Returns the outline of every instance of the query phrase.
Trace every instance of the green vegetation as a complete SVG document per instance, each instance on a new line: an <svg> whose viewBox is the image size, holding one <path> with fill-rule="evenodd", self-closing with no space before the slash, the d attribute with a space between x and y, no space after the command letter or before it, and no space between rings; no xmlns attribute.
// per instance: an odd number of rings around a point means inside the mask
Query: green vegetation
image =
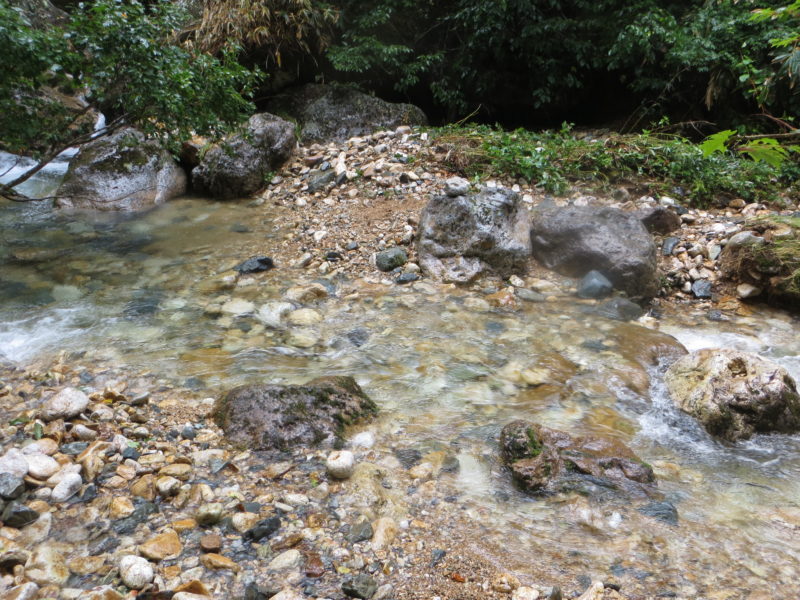
<svg viewBox="0 0 800 600"><path fill-rule="evenodd" d="M151 137L157 138L173 149L193 134L217 136L239 123L253 112L254 106L247 98L257 82L258 74L238 64L236 47L226 48L216 56L194 51L179 43L178 34L187 17L178 5L166 0L148 2L109 0L96 0L75 10L65 25L33 29L23 15L5 0L0 0L0 51L7 63L0 76L0 128L3 150L31 154L40 159L40 165L0 190L4 196L24 200L10 189L26 179L67 147L81 144L91 139L92 119L81 118L94 110L106 115L106 127L93 135L108 134L126 125L135 126ZM70 109L63 100L79 95L85 97L86 105Z"/></svg>
<svg viewBox="0 0 800 600"><path fill-rule="evenodd" d="M686 191L688 201L697 205L707 205L721 197L774 201L800 178L800 169L793 163L787 162L780 166L754 161L731 152L717 153L705 156L699 146L680 136L652 133L626 135L611 133L599 136L578 135L567 125L558 131L533 132L524 130L509 131L485 126L449 126L434 131L444 164L468 177L503 176L526 179L549 192L558 194L566 192L573 183L595 184L604 186L625 181L646 185L655 193L673 194L673 188L680 187Z"/></svg>
<svg viewBox="0 0 800 600"><path fill-rule="evenodd" d="M754 257L764 272L769 272L777 275L782 278L777 286L777 292L797 298L800 294L800 217L779 215L770 215L769 217L757 219L751 224L761 229L772 231L771 242L762 246L754 246L750 248Z"/></svg>

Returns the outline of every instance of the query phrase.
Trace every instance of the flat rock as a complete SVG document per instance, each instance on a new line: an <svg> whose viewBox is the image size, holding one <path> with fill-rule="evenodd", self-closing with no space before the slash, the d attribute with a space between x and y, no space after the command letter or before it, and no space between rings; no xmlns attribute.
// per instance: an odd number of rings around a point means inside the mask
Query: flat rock
<svg viewBox="0 0 800 600"><path fill-rule="evenodd" d="M222 397L215 406L214 417L218 425L223 428L229 441L237 445L256 450L280 449L288 450L301 445L316 446L341 445L344 427L371 416L377 412L377 407L361 389L352 377L322 377L301 386L261 385L249 385L235 388Z"/></svg>
<svg viewBox="0 0 800 600"><path fill-rule="evenodd" d="M166 531L149 539L138 547L141 555L149 559L157 561L176 558L179 556L183 548L178 534L173 529L167 529Z"/></svg>
<svg viewBox="0 0 800 600"><path fill-rule="evenodd" d="M82 413L89 406L89 399L87 395L81 391L75 388L64 388L45 402L41 409L41 415L44 420L49 421L60 419L70 419Z"/></svg>

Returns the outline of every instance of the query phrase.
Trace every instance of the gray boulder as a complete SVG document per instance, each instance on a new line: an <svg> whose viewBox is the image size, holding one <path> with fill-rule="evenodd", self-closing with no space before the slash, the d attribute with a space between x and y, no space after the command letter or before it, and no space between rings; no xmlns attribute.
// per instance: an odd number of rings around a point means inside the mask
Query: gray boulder
<svg viewBox="0 0 800 600"><path fill-rule="evenodd" d="M214 412L215 421L225 432L228 440L236 445L256 450L278 450L285 451L304 446L341 446L344 427L376 414L378 408L351 377L319 377L301 386L263 385L246 385L231 390L217 402Z"/></svg>
<svg viewBox="0 0 800 600"><path fill-rule="evenodd" d="M231 135L220 143L211 147L204 155L199 165L192 170L192 184L196 190L221 200L248 197L264 187L266 176L280 167L290 158L296 145L295 129L293 124L268 113L261 113L252 116L248 121L243 132Z"/></svg>
<svg viewBox="0 0 800 600"><path fill-rule="evenodd" d="M582 277L592 270L597 270L607 277L617 289L624 291L630 298L645 299L653 297L658 291L658 281L656 248L652 237L636 215L608 207L581 207L573 206L562 208L550 205L538 207L534 212L531 233L533 255L546 267L571 277Z"/></svg>
<svg viewBox="0 0 800 600"><path fill-rule="evenodd" d="M697 419L709 433L729 441L747 439L756 433L776 432L791 433L800 431L800 401L795 382L784 368L759 356L734 350L720 349L705 349L682 357L669 368L665 375L665 382L676 406Z"/></svg>
<svg viewBox="0 0 800 600"><path fill-rule="evenodd" d="M301 142L306 143L340 141L356 136L366 135L374 131L384 129L393 129L401 125L423 125L427 123L427 119L423 111L414 105L390 103L346 86L338 85L307 84L284 92L271 101L267 107L273 113L288 116L302 127Z"/></svg>
<svg viewBox="0 0 800 600"><path fill-rule="evenodd" d="M468 283L484 272L491 271L505 277L525 268L531 252L529 233L530 224L529 214L514 191L500 189L485 189L474 195L442 195L433 197L422 213L419 228L418 256L421 269L428 275L446 282Z"/></svg>
<svg viewBox="0 0 800 600"><path fill-rule="evenodd" d="M56 205L63 208L91 209L113 211L127 211L144 209L160 204L185 193L187 184L186 174L167 151L156 141L146 139L143 133L131 128L125 128L109 136L99 138L83 146L70 163L66 176L56 193Z"/></svg>

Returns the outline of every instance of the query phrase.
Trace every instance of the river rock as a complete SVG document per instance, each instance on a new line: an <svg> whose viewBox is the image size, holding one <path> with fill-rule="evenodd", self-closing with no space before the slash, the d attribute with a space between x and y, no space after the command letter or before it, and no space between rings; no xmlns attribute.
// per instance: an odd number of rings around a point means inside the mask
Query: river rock
<svg viewBox="0 0 800 600"><path fill-rule="evenodd" d="M638 459L628 447L617 441L591 437L573 437L564 432L554 430L529 422L518 420L510 423L503 428L500 438L501 459L511 471L513 478L522 490L533 494L589 489L601 481L603 486L637 495L647 495L649 488L656 480L651 467Z"/></svg>
<svg viewBox="0 0 800 600"><path fill-rule="evenodd" d="M613 290L613 284L603 274L595 270L591 270L581 280L578 285L577 294L579 298L603 298L611 294Z"/></svg>
<svg viewBox="0 0 800 600"><path fill-rule="evenodd" d="M24 584L10 588L0 594L0 600L33 600L38 597L39 587L36 583L29 582Z"/></svg>
<svg viewBox="0 0 800 600"><path fill-rule="evenodd" d="M241 386L230 391L217 402L213 417L232 443L255 450L277 449L286 451L302 445L319 446L341 446L344 427L377 413L377 406L363 391L352 377L323 377L298 386L286 386L267 384Z"/></svg>
<svg viewBox="0 0 800 600"><path fill-rule="evenodd" d="M673 210L667 207L660 205L640 209L636 214L648 231L662 235L667 235L679 229L682 223L680 216Z"/></svg>
<svg viewBox="0 0 800 600"><path fill-rule="evenodd" d="M531 252L528 212L515 192L501 188L490 189L486 188L477 194L453 196L445 195L434 196L423 211L420 219L418 248L419 264L423 272L435 278L454 283L468 283L484 272L492 271L505 278L524 269Z"/></svg>
<svg viewBox="0 0 800 600"><path fill-rule="evenodd" d="M24 454L15 448L10 448L0 459L0 473L7 473L19 478L23 478L27 475L28 469L28 463Z"/></svg>
<svg viewBox="0 0 800 600"><path fill-rule="evenodd" d="M36 521L39 517L39 513L35 510L17 502L10 502L4 509L0 518L5 525L15 528L20 529Z"/></svg>
<svg viewBox="0 0 800 600"><path fill-rule="evenodd" d="M284 571L298 569L302 563L302 554L296 549L285 550L283 553L276 555L269 564L268 569L272 571Z"/></svg>
<svg viewBox="0 0 800 600"><path fill-rule="evenodd" d="M67 387L45 401L41 409L41 415L44 420L49 421L60 419L70 419L80 414L88 407L89 399L87 395L78 389Z"/></svg>
<svg viewBox="0 0 800 600"><path fill-rule="evenodd" d="M25 484L22 477L6 472L0 472L0 497L6 500L10 500L18 498L25 492Z"/></svg>
<svg viewBox="0 0 800 600"><path fill-rule="evenodd" d="M77 473L67 473L64 476L54 488L51 497L51 501L56 503L65 502L79 491L83 483L81 475Z"/></svg>
<svg viewBox="0 0 800 600"><path fill-rule="evenodd" d="M155 575L153 567L147 560L141 557L132 555L128 555L123 557L120 561L119 566L120 576L123 582L127 587L135 590L139 590L152 581Z"/></svg>
<svg viewBox="0 0 800 600"><path fill-rule="evenodd" d="M345 581L342 585L342 590L347 596L364 600L370 599L375 593L377 589L377 582L369 575L365 573L361 573L352 578Z"/></svg>
<svg viewBox="0 0 800 600"><path fill-rule="evenodd" d="M344 450L338 450L329 454L326 461L326 468L328 475L335 479L343 480L349 478L353 473L355 462L354 456L352 452Z"/></svg>
<svg viewBox="0 0 800 600"><path fill-rule="evenodd" d="M175 558L182 552L182 545L178 534L172 529L167 529L166 531L149 539L139 546L139 551L141 555L149 559L157 561Z"/></svg>
<svg viewBox="0 0 800 600"><path fill-rule="evenodd" d="M652 237L636 215L608 207L584 207L572 206L561 208L550 205L543 205L534 210L530 235L533 254L545 267L571 277L582 277L591 270L600 271L618 288L634 299L651 299L659 291L656 248Z"/></svg>
<svg viewBox="0 0 800 600"><path fill-rule="evenodd" d="M91 209L114 211L138 210L160 204L185 193L187 184L186 174L167 151L156 141L146 139L143 133L131 128L125 128L109 136L101 137L83 146L70 163L67 173L56 193L56 205L65 208Z"/></svg>
<svg viewBox="0 0 800 600"><path fill-rule="evenodd" d="M357 136L362 136L381 129L393 129L401 125L423 125L428 122L421 109L410 104L393 104L344 85L307 84L303 86L286 90L276 97L267 105L267 109L275 113L288 115L302 127L301 140L304 144L319 142L340 141Z"/></svg>
<svg viewBox="0 0 800 600"><path fill-rule="evenodd" d="M783 367L756 355L729 349L704 349L685 356L674 363L666 373L665 380L672 399L680 409L696 418L711 434L730 441L746 439L757 433L779 432L790 433L800 431L800 402L795 381Z"/></svg>
<svg viewBox="0 0 800 600"><path fill-rule="evenodd" d="M290 157L296 145L295 128L293 124L269 113L260 113L252 116L247 123L243 132L228 136L219 144L212 146L205 154L200 164L192 170L192 183L194 188L215 198L224 200L228 199L249 197L267 184L266 176L284 164Z"/></svg>
<svg viewBox="0 0 800 600"><path fill-rule="evenodd" d="M52 457L41 454L34 454L26 457L28 464L28 473L30 476L40 480L46 480L60 470L60 464L54 459Z"/></svg>
<svg viewBox="0 0 800 600"><path fill-rule="evenodd" d="M406 252L401 248L395 247L379 252L375 256L375 264L380 271L387 272L391 271L398 267L403 266L408 260Z"/></svg>
<svg viewBox="0 0 800 600"><path fill-rule="evenodd" d="M29 558L26 565L25 572L27 578L40 585L51 585L62 586L67 580L70 574L61 551L50 545L41 545L35 549Z"/></svg>

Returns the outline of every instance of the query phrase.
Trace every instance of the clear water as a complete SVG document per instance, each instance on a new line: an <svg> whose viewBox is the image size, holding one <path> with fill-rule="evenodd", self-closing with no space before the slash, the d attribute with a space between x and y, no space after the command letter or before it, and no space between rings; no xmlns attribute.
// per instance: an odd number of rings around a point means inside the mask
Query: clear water
<svg viewBox="0 0 800 600"><path fill-rule="evenodd" d="M287 288L312 283L303 272L284 265L279 250L270 252L279 268L251 278L234 290L211 291L208 282L250 255L277 248L286 232L275 229L267 208L186 198L138 215L59 213L44 205L0 206L0 357L26 364L67 353L76 363L126 365L210 394L245 381L301 382L319 374L352 373L382 408L384 416L374 427L379 443L452 448L459 456L462 471L453 479L468 516L472 517L480 550L525 574L533 557L555 570L563 561L593 577L612 578L650 594L669 593L695 598L722 589L744 599L751 590L766 590L784 597L800 597L800 436L760 436L739 445L719 444L669 403L658 366L645 369L632 360L632 352L653 334L643 327L624 325L589 314L573 301L521 305L517 311L485 310L478 294L426 284L409 287L373 285L337 277L322 281L333 295L315 305L325 319L312 328L320 343L308 350L291 346L289 327L270 328L253 316L212 316L206 308L236 297L260 305L281 299ZM628 444L657 471L661 493L679 509L679 526L671 526L638 513L641 502L610 498L601 502L578 496L534 500L516 492L496 459L495 438L502 425L515 418L526 418L576 434L608 435ZM800 379L800 341L797 323L786 315L765 309L753 317L717 324L687 310L665 315L658 326L692 350L704 347L740 347L777 360ZM523 386L514 372L524 368L541 369L549 383L536 387Z"/></svg>

